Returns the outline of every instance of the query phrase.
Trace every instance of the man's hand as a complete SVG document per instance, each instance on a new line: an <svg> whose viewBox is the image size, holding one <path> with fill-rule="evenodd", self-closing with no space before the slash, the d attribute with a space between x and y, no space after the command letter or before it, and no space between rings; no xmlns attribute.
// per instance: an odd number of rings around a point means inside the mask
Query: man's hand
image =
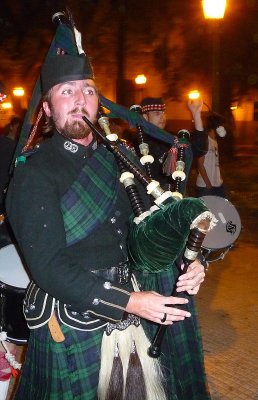
<svg viewBox="0 0 258 400"><path fill-rule="evenodd" d="M197 98L199 99L189 100L188 103L188 107L190 110L193 116L193 118L196 113L200 113L202 109L203 105L203 102L201 98Z"/></svg>
<svg viewBox="0 0 258 400"><path fill-rule="evenodd" d="M201 98L197 98L199 99L189 100L188 103L188 107L192 114L193 121L195 126L195 129L199 131L203 131L203 125L201 117L201 112L203 104L203 102Z"/></svg>
<svg viewBox="0 0 258 400"><path fill-rule="evenodd" d="M128 303L126 308L126 312L134 314L140 317L151 321L157 323L161 324L161 320L164 318L164 314L166 314L166 321L162 323L165 325L171 325L175 321L180 321L192 315L188 312L171 306L182 304L187 304L188 300L183 298L177 297L167 296L163 296L155 292L145 292L132 292Z"/></svg>
<svg viewBox="0 0 258 400"><path fill-rule="evenodd" d="M177 292L180 292L187 291L188 294L193 295L198 293L200 286L200 284L204 281L205 275L204 267L200 262L199 260L196 260L190 264L188 268L186 273L180 276L176 285L177 287ZM183 269L183 264L182 267Z"/></svg>

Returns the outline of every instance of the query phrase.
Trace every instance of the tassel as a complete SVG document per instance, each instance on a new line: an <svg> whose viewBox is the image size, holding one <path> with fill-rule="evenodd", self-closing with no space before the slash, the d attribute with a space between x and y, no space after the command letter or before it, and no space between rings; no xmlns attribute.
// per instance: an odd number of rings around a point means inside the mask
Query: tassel
<svg viewBox="0 0 258 400"><path fill-rule="evenodd" d="M35 124L34 125L25 145L22 150L22 152L24 152L28 150L32 143L34 138L35 138L37 133L38 127L40 123L43 116L43 109L44 108L40 107Z"/></svg>
<svg viewBox="0 0 258 400"><path fill-rule="evenodd" d="M130 399L139 400L146 400L147 397L146 392L146 388L145 384L144 375L141 363L136 348L135 343L133 340L132 347L127 372L126 384L125 389L125 395L124 400L132 400Z"/></svg>
<svg viewBox="0 0 258 400"><path fill-rule="evenodd" d="M128 314L127 319L116 324L108 324L102 338L101 353L101 365L99 377L98 394L98 400L111 400L115 399L120 400L166 400L166 395L163 387L164 379L159 360L149 357L147 353L150 346L150 342L146 335L138 317ZM120 397L110 397L111 389L115 386L110 381L117 378L123 371L121 379L122 386L126 385L121 394L121 388L119 392ZM140 291L138 283L134 275L132 275L132 284L135 291ZM115 358L119 354L119 360ZM121 365L118 366L121 360ZM112 364L112 371L110 369Z"/></svg>
<svg viewBox="0 0 258 400"><path fill-rule="evenodd" d="M123 399L123 388L124 384L123 373L123 368L121 359L119 353L119 349L118 344L116 344L115 351L115 353L112 368L110 378L109 385L106 397L106 400L119 400Z"/></svg>
<svg viewBox="0 0 258 400"><path fill-rule="evenodd" d="M163 386L164 379L158 359L151 358L147 354L150 343L141 325L137 326L132 325L121 331L115 328L109 336L105 332L103 335L101 351L101 365L99 378L98 397L99 400L107 400L107 393L111 384L110 379L112 374L112 379L117 379L113 373L113 369L114 350L118 343L119 351L119 355L122 363L123 373L123 382L127 382L127 399L148 400L167 400ZM142 371L142 376L140 384L135 385L137 372ZM146 389L146 393L145 397L141 397L136 392L142 393L142 388L145 384ZM132 343L134 343L136 355L131 355ZM132 384L134 387L133 398L130 392ZM135 368L136 372L131 370ZM121 396L120 400L124 399ZM128 367L130 370L128 374Z"/></svg>
<svg viewBox="0 0 258 400"><path fill-rule="evenodd" d="M174 171L175 171L176 167L177 152L178 152L176 147L173 147L168 151L167 156L163 163L163 174L165 174L167 176L171 176Z"/></svg>
<svg viewBox="0 0 258 400"><path fill-rule="evenodd" d="M145 384L146 390L146 400L166 400L166 395L163 387L164 379L159 359L152 358L147 355L148 349L150 345L150 342L145 333L141 325L138 327L134 326L130 326L131 330L132 340L134 340L138 357L140 361L144 377L141 385Z"/></svg>

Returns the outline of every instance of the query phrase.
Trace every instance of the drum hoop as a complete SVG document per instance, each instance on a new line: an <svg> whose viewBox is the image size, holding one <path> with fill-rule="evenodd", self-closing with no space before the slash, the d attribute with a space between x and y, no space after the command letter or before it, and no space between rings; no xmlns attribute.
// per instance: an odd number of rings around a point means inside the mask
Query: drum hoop
<svg viewBox="0 0 258 400"><path fill-rule="evenodd" d="M18 292L23 290L25 291L30 281L29 273L26 266L21 258L19 253L14 243L10 243L0 249L0 257L4 257L5 262L10 262L9 266L15 266L15 268L12 267L9 271L1 269L0 278L0 290L5 288L10 291L12 290ZM12 282L15 275L16 277L16 281ZM7 279L8 283L4 281ZM21 284L23 286L17 286Z"/></svg>
<svg viewBox="0 0 258 400"><path fill-rule="evenodd" d="M201 247L201 249L207 251L207 252L205 255L202 250L202 254L205 260L208 264L213 262L217 262L218 261L223 260L226 255L234 246L234 244L233 243L228 246L223 248L215 249ZM209 256L216 251L219 251L220 253L221 254L217 257L212 259L208 259Z"/></svg>
<svg viewBox="0 0 258 400"><path fill-rule="evenodd" d="M17 293L22 293L20 294L24 293L25 295L26 289L28 287L23 288L11 285L4 282L0 280L0 293L3 290L9 291L9 292L13 291Z"/></svg>

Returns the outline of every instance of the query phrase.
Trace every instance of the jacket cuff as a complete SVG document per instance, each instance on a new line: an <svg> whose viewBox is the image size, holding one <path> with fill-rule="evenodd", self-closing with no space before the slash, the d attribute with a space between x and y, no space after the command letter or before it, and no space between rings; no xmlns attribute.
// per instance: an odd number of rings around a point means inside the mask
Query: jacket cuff
<svg viewBox="0 0 258 400"><path fill-rule="evenodd" d="M131 293L121 287L115 285L117 284L107 281L102 284L104 289L104 290L93 298L90 306L87 311L98 318L110 321L118 321L122 319L127 304Z"/></svg>

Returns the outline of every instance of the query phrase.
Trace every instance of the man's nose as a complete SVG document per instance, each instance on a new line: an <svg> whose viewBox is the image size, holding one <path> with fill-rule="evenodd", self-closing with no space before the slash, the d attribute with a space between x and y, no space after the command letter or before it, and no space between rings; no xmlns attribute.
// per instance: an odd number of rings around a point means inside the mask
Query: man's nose
<svg viewBox="0 0 258 400"><path fill-rule="evenodd" d="M77 90L75 100L76 105L82 105L86 104L86 97L83 91L84 90Z"/></svg>

